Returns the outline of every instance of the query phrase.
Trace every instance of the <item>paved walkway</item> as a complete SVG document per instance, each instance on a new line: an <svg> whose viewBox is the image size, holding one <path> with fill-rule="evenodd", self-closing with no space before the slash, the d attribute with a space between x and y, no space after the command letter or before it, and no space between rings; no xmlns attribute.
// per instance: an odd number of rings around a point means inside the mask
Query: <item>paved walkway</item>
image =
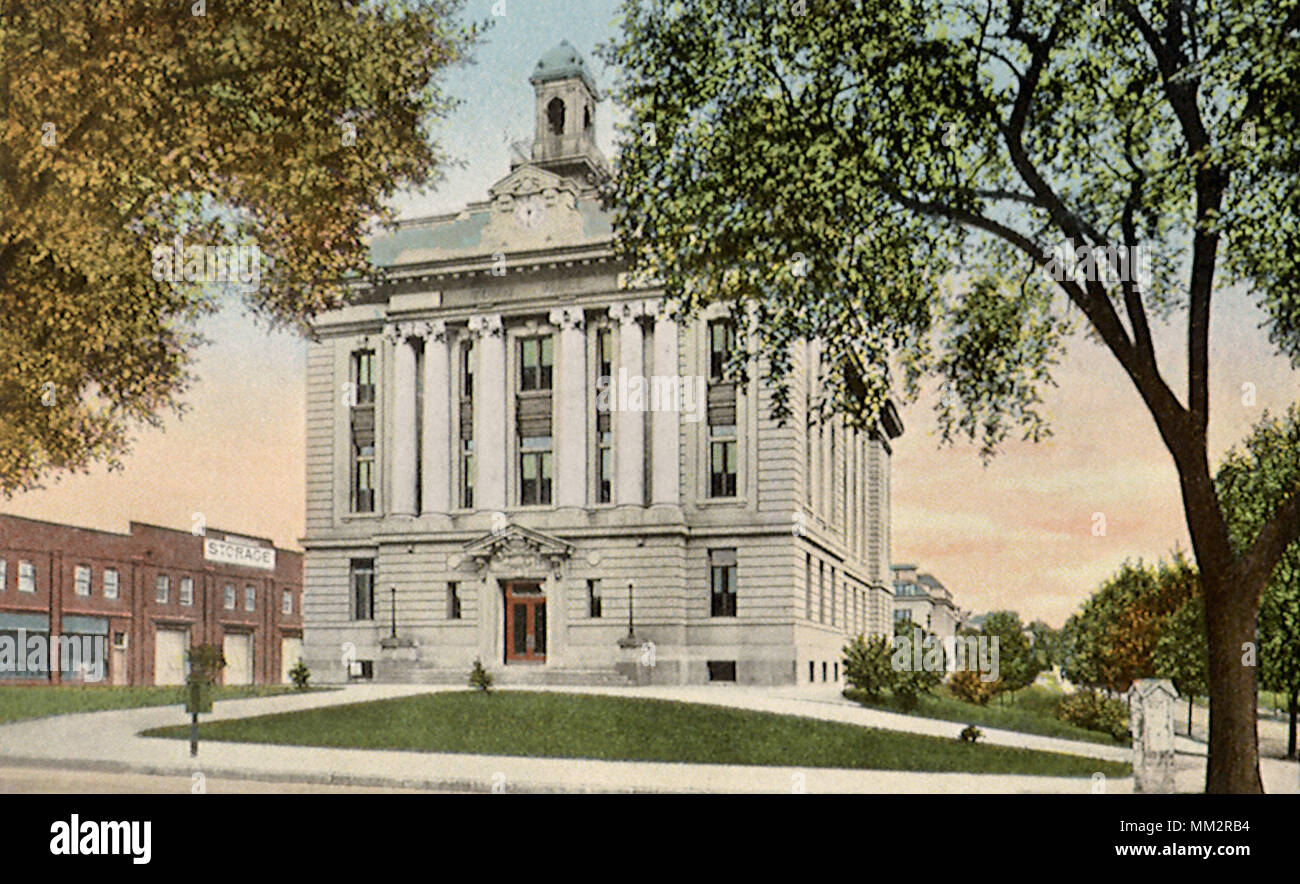
<svg viewBox="0 0 1300 884"><path fill-rule="evenodd" d="M580 792L827 792L896 793L1091 792L1091 780L1081 778L578 760L204 742L196 759L190 759L187 741L139 737L140 730L188 722L180 706L89 712L0 725L0 757L11 764L176 776L201 772L208 778L463 791ZM829 689L688 686L647 688L596 687L548 689L564 692L631 696L709 703L954 738L963 725L866 709L843 699ZM448 686L402 685L350 685L340 690L217 702L205 722L463 688ZM1127 759L1124 748L985 729L986 742L1114 760ZM1262 766L1267 791L1300 791L1295 764L1266 759ZM1196 754L1179 754L1179 790L1198 791L1203 787L1204 760ZM1107 793L1132 792L1131 778L1107 781ZM1205 751L1201 745L1180 738L1180 749Z"/></svg>

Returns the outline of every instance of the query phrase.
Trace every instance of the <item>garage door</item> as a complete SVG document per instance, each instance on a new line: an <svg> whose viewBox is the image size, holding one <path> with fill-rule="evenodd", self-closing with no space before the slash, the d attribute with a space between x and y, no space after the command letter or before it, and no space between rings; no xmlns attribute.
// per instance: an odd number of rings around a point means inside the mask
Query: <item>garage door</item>
<svg viewBox="0 0 1300 884"><path fill-rule="evenodd" d="M249 685L253 683L252 635L233 633L224 636L223 645L223 653L226 663L224 671L224 685Z"/></svg>
<svg viewBox="0 0 1300 884"><path fill-rule="evenodd" d="M188 648L188 630L158 629L155 634L155 651L154 684L159 685L180 685L184 683L186 674L185 654Z"/></svg>
<svg viewBox="0 0 1300 884"><path fill-rule="evenodd" d="M281 683L291 683L289 672L301 658L303 647L302 639L297 637L284 637L281 643Z"/></svg>

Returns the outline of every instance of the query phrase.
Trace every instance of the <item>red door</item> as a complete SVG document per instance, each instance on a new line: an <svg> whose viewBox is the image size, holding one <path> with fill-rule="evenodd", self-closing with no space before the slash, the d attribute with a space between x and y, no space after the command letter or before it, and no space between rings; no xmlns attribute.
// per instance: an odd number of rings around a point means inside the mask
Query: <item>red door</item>
<svg viewBox="0 0 1300 884"><path fill-rule="evenodd" d="M524 662L544 662L546 658L546 601L538 583L510 583L505 585L505 663Z"/></svg>

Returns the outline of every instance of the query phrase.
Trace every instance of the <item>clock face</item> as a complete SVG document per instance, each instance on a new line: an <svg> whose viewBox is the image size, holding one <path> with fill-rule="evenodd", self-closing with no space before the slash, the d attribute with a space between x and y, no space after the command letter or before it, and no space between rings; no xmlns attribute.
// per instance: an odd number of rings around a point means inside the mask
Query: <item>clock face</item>
<svg viewBox="0 0 1300 884"><path fill-rule="evenodd" d="M517 202L514 210L516 219L521 226L531 229L541 223L545 210L544 204L540 198L535 196L521 199Z"/></svg>

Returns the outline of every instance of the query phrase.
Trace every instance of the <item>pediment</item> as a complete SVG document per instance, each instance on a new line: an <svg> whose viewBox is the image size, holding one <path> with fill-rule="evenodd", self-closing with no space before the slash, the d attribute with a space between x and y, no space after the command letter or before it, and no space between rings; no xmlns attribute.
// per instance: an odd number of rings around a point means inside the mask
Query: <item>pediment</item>
<svg viewBox="0 0 1300 884"><path fill-rule="evenodd" d="M573 546L552 536L516 525L507 525L499 529L491 531L468 543L463 548L463 558L481 569L490 568L494 570L509 569L524 571L548 568L559 569L572 553Z"/></svg>
<svg viewBox="0 0 1300 884"><path fill-rule="evenodd" d="M489 188L489 195L494 200L504 197L516 198L550 192L568 191L576 195L577 189L573 182L545 169L532 165L522 165Z"/></svg>

